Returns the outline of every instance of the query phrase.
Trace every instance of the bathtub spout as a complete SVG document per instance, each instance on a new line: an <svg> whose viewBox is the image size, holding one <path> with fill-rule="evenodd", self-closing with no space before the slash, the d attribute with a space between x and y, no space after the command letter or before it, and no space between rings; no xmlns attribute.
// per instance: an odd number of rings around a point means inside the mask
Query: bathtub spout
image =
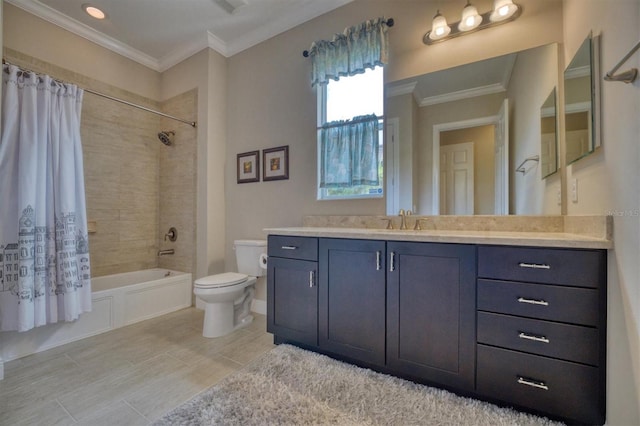
<svg viewBox="0 0 640 426"><path fill-rule="evenodd" d="M167 249L165 250L159 250L157 256L172 255L176 252L175 251L174 249Z"/></svg>

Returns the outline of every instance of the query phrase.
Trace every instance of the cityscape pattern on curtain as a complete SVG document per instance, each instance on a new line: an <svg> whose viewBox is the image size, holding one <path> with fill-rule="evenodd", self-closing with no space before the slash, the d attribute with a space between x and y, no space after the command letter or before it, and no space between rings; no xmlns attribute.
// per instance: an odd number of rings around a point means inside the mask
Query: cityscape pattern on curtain
<svg viewBox="0 0 640 426"><path fill-rule="evenodd" d="M27 206L22 212L19 222L18 242L0 245L0 291L9 292L20 300L32 301L36 298L45 296L48 290L50 295L59 295L82 288L90 275L88 235L85 230L76 227L76 213L67 213L55 218L55 227L36 226L33 207ZM57 252L56 247L60 248Z"/></svg>

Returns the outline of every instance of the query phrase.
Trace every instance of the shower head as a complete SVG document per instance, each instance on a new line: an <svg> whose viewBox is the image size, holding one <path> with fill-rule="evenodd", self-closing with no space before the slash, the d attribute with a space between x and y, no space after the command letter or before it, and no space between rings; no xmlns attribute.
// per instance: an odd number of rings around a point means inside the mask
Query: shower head
<svg viewBox="0 0 640 426"><path fill-rule="evenodd" d="M158 133L158 137L161 142L167 146L171 146L173 143L173 139L175 135L175 131L162 131Z"/></svg>

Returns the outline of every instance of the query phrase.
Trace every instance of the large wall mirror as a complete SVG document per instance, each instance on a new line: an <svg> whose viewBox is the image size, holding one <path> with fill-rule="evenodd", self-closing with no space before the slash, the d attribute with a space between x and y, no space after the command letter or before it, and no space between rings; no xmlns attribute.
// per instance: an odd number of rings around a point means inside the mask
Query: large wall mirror
<svg viewBox="0 0 640 426"><path fill-rule="evenodd" d="M591 153L600 145L599 130L599 97L598 38L593 38L589 36L584 41L569 64L564 73L564 103L565 125L566 164L570 164Z"/></svg>
<svg viewBox="0 0 640 426"><path fill-rule="evenodd" d="M385 114L387 118L386 171L387 214L397 214L399 209L411 209L421 215L442 214L482 215L509 214L560 214L559 205L556 210L540 206L548 196L541 194L548 190L543 182L539 163L531 164L525 174L515 173L515 166L528 157L541 154L540 107L558 82L558 44L551 44L390 83L385 86Z"/></svg>
<svg viewBox="0 0 640 426"><path fill-rule="evenodd" d="M554 88L542 105L540 112L540 130L541 134L540 165L542 178L545 178L557 172L558 168L558 159L557 155L558 149L557 124L556 89Z"/></svg>

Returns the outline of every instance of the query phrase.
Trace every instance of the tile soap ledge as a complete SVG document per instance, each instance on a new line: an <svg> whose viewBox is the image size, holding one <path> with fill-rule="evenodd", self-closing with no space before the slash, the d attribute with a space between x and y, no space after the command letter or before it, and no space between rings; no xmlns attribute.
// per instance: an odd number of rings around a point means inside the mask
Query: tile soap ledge
<svg viewBox="0 0 640 426"><path fill-rule="evenodd" d="M305 216L302 227L268 228L263 231L269 235L292 235L337 238L380 239L404 241L512 245L548 247L607 249L612 248L612 218L607 216L416 216L410 217L407 230L399 230L399 218L395 216ZM421 222L422 230L412 231L416 218L427 219ZM385 229L386 219L393 219L395 229L391 230Z"/></svg>

